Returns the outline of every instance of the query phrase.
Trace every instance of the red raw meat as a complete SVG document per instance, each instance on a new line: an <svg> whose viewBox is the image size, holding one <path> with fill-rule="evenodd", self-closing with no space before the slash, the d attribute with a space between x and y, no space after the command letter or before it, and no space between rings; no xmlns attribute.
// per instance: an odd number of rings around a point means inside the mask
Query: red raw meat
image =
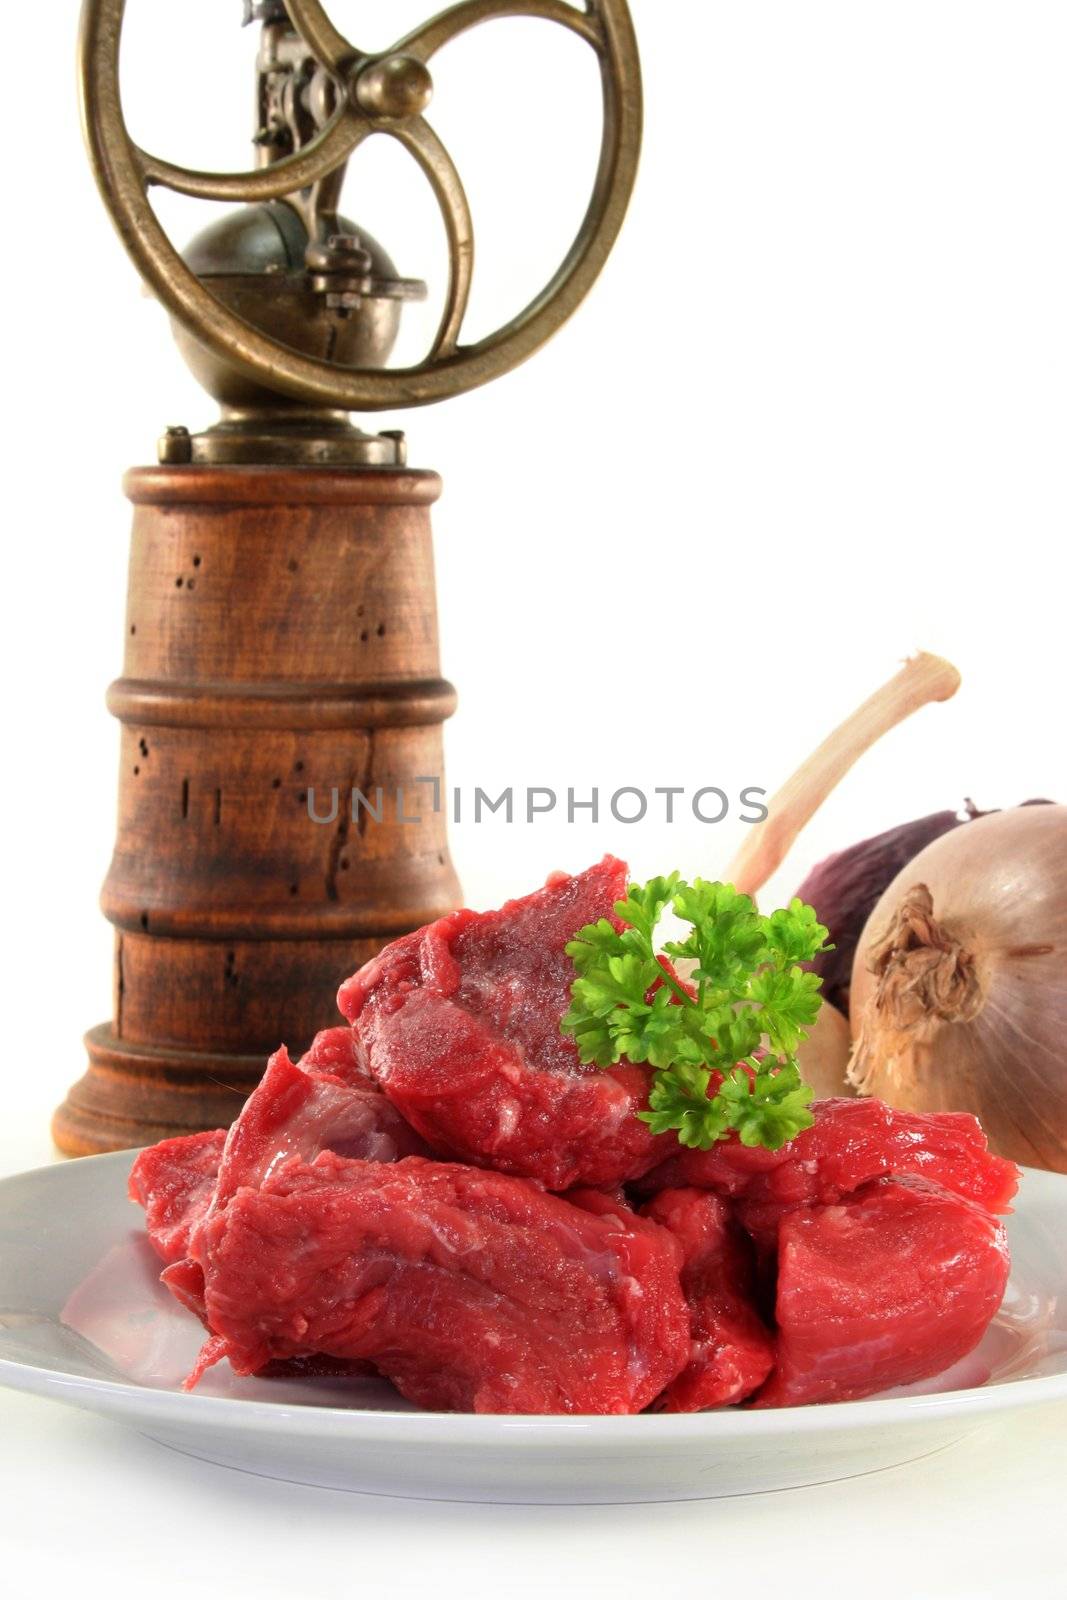
<svg viewBox="0 0 1067 1600"><path fill-rule="evenodd" d="M728 1202L707 1191L691 1188L662 1191L642 1212L665 1227L680 1241L685 1259L681 1282L690 1310L691 1351L687 1367L666 1390L655 1409L670 1412L693 1412L737 1403L758 1390L775 1365L775 1340L758 1314L753 1298L754 1280L752 1246L733 1216Z"/></svg>
<svg viewBox="0 0 1067 1600"><path fill-rule="evenodd" d="M357 1076L351 1085L314 1066L316 1061L339 1066L352 1059L350 1029L340 1028L320 1033L298 1067L292 1063L284 1046L270 1058L265 1074L230 1129L165 1141L139 1155L131 1174L129 1195L146 1208L146 1226L152 1243L168 1265L160 1279L183 1305L204 1319L203 1272L190 1253L190 1237L210 1209L220 1208L243 1185L257 1186L273 1171L294 1157L309 1161L322 1150L384 1164L408 1155L429 1153L425 1145L370 1080Z"/></svg>
<svg viewBox="0 0 1067 1600"><path fill-rule="evenodd" d="M226 1135L224 1129L168 1139L141 1152L130 1173L128 1189L130 1199L142 1205L146 1213L146 1227L151 1243L163 1261L170 1264L187 1256L191 1232L207 1211L214 1193Z"/></svg>
<svg viewBox="0 0 1067 1600"><path fill-rule="evenodd" d="M754 1402L760 1408L856 1399L943 1372L977 1345L1003 1297L1010 1268L1004 1228L981 1207L922 1179L888 1180L873 1183L835 1205L800 1208L784 1216L780 1224L777 1300L778 1351L776 1371Z"/></svg>
<svg viewBox="0 0 1067 1600"><path fill-rule="evenodd" d="M897 1110L876 1099L830 1099L814 1104L815 1124L777 1151L744 1147L735 1136L708 1149L680 1151L641 1181L644 1191L686 1186L702 1187L744 1202L742 1220L758 1238L773 1237L782 1211L799 1205L834 1202L866 1183L882 1176L922 1176L995 1212L1008 1210L1020 1176L1014 1164L989 1153L978 1119L964 1113L913 1113Z"/></svg>
<svg viewBox="0 0 1067 1600"><path fill-rule="evenodd" d="M319 1032L300 1061L301 1068L306 1072L317 1071L335 1076L347 1082L369 1076L360 1059L352 1029L348 1026L340 1025Z"/></svg>
<svg viewBox="0 0 1067 1600"><path fill-rule="evenodd" d="M242 1188L201 1226L192 1246L205 1272L209 1340L190 1382L224 1354L239 1373L254 1373L271 1360L318 1355L370 1361L410 1400L432 1409L504 1413L632 1413L645 1408L682 1369L689 1354L688 1313L679 1285L680 1249L670 1234L649 1221L619 1212L600 1217L520 1180L464 1166L411 1158L386 1168L325 1153L309 1165L296 1159L269 1176L258 1190Z"/></svg>
<svg viewBox="0 0 1067 1600"><path fill-rule="evenodd" d="M605 1217L614 1215L621 1218L624 1226L629 1226L633 1218L638 1214L635 1209L629 1202L622 1186L618 1185L609 1190L582 1188L569 1190L563 1198L597 1216Z"/></svg>
<svg viewBox="0 0 1067 1600"><path fill-rule="evenodd" d="M270 1059L265 1073L231 1129L223 1157L215 1199L216 1206L224 1205L239 1186L259 1186L277 1167L296 1157L308 1162L325 1149L346 1157L385 1164L413 1154L431 1154L425 1144L370 1079L357 1077L350 1083L313 1066L312 1055L325 1056L319 1041L329 1040L334 1067L341 1066L341 1054L332 1048L332 1035L350 1035L349 1029L337 1029L319 1036L299 1065L292 1064L284 1045Z"/></svg>
<svg viewBox="0 0 1067 1600"><path fill-rule="evenodd" d="M605 918L620 926L612 906L626 894L629 873L623 862L610 857L578 877L553 876L544 889L487 914L459 911L391 945L343 985L337 1001L352 1023L361 1057L390 1100L433 1146L472 1163L536 1179L555 1191L581 1185L607 1186L644 1174L673 1140L656 1139L635 1114L647 1105L649 1070L624 1063L607 1071L581 1065L574 1042L560 1033L560 1019L569 1005L574 969L563 948L585 924Z"/></svg>

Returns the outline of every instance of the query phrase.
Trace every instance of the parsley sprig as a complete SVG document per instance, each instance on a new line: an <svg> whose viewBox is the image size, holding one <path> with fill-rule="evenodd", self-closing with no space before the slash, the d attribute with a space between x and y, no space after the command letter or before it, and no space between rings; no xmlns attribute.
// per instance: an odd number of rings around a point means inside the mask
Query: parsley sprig
<svg viewBox="0 0 1067 1600"><path fill-rule="evenodd" d="M696 880L689 885L676 873L629 887L628 897L613 908L626 927L619 933L606 918L583 928L565 948L576 968L571 1005L560 1028L574 1037L582 1061L606 1068L624 1059L656 1068L647 1111L639 1114L656 1134L674 1130L683 1146L706 1149L735 1131L744 1145L777 1149L812 1123L812 1090L803 1083L796 1052L819 1013L821 978L802 967L826 947L827 931L812 908L795 899L787 909L761 916L750 898L729 885ZM665 942L663 952L672 961L696 961L688 986L662 964L656 950L657 927L668 906L691 930L683 940Z"/></svg>

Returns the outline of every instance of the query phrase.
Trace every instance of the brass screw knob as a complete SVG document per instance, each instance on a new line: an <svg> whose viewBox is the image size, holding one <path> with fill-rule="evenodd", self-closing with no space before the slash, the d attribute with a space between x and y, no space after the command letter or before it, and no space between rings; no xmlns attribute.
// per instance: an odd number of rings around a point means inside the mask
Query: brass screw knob
<svg viewBox="0 0 1067 1600"><path fill-rule="evenodd" d="M310 242L305 252L305 263L308 270L310 287L314 292L325 295L327 308L345 313L359 309L364 298L372 294L374 287L372 274L373 262L358 236L351 234L333 234L323 243Z"/></svg>
<svg viewBox="0 0 1067 1600"><path fill-rule="evenodd" d="M355 98L359 108L371 117L396 119L419 115L429 107L433 93L432 77L424 63L413 57L402 55L390 55L375 61L359 72L354 85Z"/></svg>
<svg viewBox="0 0 1067 1600"><path fill-rule="evenodd" d="M191 463L193 450L192 436L187 426L168 426L158 445L158 461L164 465L182 465Z"/></svg>
<svg viewBox="0 0 1067 1600"><path fill-rule="evenodd" d="M305 263L309 270L318 274L342 274L348 277L369 277L373 267L372 258L357 235L349 233L336 233L330 235L324 243L310 242L305 252Z"/></svg>

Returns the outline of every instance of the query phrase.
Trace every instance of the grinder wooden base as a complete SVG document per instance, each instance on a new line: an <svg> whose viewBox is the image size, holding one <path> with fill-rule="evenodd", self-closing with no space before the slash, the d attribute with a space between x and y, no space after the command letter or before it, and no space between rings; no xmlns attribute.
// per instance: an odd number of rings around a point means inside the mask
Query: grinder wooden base
<svg viewBox="0 0 1067 1600"><path fill-rule="evenodd" d="M109 705L122 724L118 836L101 903L116 931L113 1021L88 1035L89 1068L55 1116L53 1131L60 1148L73 1155L119 1149L230 1122L280 1042L300 1053L317 1030L339 1020L334 999L338 983L386 942L455 907L460 891L447 851L441 724L454 708L455 692L440 678L429 508L441 489L436 474L406 470L175 466L134 470L126 482L134 513L124 674L109 692Z"/></svg>

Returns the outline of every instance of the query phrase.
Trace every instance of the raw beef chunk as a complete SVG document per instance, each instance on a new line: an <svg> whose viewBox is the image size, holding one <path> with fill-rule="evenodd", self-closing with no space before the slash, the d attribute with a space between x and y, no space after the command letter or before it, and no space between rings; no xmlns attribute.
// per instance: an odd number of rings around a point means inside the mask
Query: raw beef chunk
<svg viewBox="0 0 1067 1600"><path fill-rule="evenodd" d="M926 1178L993 1211L1006 1211L1018 1185L1018 1169L1010 1162L989 1153L978 1119L963 1113L913 1113L896 1110L875 1099L830 1099L814 1104L815 1124L778 1151L743 1146L735 1137L704 1150L679 1151L642 1181L646 1190L690 1185L745 1201L741 1216L758 1236L769 1230L774 1235L781 1210L812 1203L830 1203L881 1176L913 1176Z"/></svg>
<svg viewBox="0 0 1067 1600"><path fill-rule="evenodd" d="M1003 1227L983 1208L922 1179L886 1180L873 1183L835 1205L802 1208L785 1215L780 1223L777 1298L778 1351L776 1371L754 1402L759 1407L787 1406L862 1398L893 1386L911 1383L944 1371L976 1346L1002 1300L1008 1277L1008 1255Z"/></svg>
<svg viewBox="0 0 1067 1600"><path fill-rule="evenodd" d="M575 973L564 947L585 924L607 917L620 927L612 906L627 893L627 867L611 857L578 877L554 876L542 890L487 914L460 911L392 944L341 988L338 1005L353 1025L361 1056L389 1099L435 1148L496 1170L531 1177L556 1190L583 1185L608 1186L644 1173L671 1142L657 1141L635 1114L647 1105L648 1069L623 1064L607 1071L581 1066L575 1044L559 1032Z"/></svg>
<svg viewBox="0 0 1067 1600"><path fill-rule="evenodd" d="M149 1237L167 1264L161 1280L182 1304L204 1319L203 1271L190 1252L191 1235L209 1210L221 1208L240 1186L257 1186L284 1162L298 1157L309 1161L322 1150L383 1164L411 1154L428 1154L427 1147L368 1078L357 1077L351 1086L312 1065L315 1059L340 1065L350 1049L349 1029L336 1029L319 1035L299 1065L293 1065L284 1046L270 1059L265 1073L230 1129L166 1141L141 1154L130 1178L130 1197L145 1206Z"/></svg>
<svg viewBox="0 0 1067 1600"><path fill-rule="evenodd" d="M207 1319L212 1335L196 1372L225 1354L239 1373L254 1373L273 1359L319 1355L370 1361L410 1400L432 1409L508 1413L631 1413L646 1407L681 1370L689 1355L688 1312L679 1286L680 1249L669 1233L645 1219L617 1214L600 1217L520 1180L459 1165L412 1158L388 1167L325 1154L309 1164L294 1159L266 1178L258 1190L242 1188L200 1227L192 1246L205 1273Z"/></svg>
<svg viewBox="0 0 1067 1600"><path fill-rule="evenodd" d="M214 1197L226 1147L226 1191L239 1182L253 1182L275 1162L297 1152L308 1160L323 1149L382 1162L431 1152L369 1080L360 1076L350 1027L339 1027L319 1033L297 1068L290 1062L284 1047L269 1061L267 1072L230 1131L223 1129L165 1140L139 1154L129 1178L129 1198L145 1207L147 1232L154 1247L167 1264L187 1256L190 1231L201 1219Z"/></svg>
<svg viewBox="0 0 1067 1600"><path fill-rule="evenodd" d="M166 1264L179 1261L187 1255L191 1231L207 1211L214 1192L226 1136L226 1129L167 1139L142 1152L135 1161L129 1180L129 1198L142 1205L146 1213L146 1229L153 1247Z"/></svg>
<svg viewBox="0 0 1067 1600"><path fill-rule="evenodd" d="M224 1205L235 1190L242 1185L258 1186L280 1165L296 1156L308 1162L325 1149L355 1159L387 1163L411 1154L430 1154L424 1143L369 1078L356 1077L350 1084L310 1064L316 1046L295 1066L283 1045L269 1060L266 1072L230 1131L222 1161L215 1205ZM331 1034L348 1034L350 1030L338 1029ZM320 1034L316 1044L327 1036Z"/></svg>
<svg viewBox="0 0 1067 1600"><path fill-rule="evenodd" d="M662 1191L643 1212L669 1230L681 1243L684 1259L681 1283L689 1306L691 1346L688 1365L663 1394L655 1409L671 1412L692 1412L739 1402L761 1387L775 1363L775 1341L758 1314L753 1298L754 1277L751 1245L733 1217L729 1203L706 1191L692 1188Z"/></svg>

